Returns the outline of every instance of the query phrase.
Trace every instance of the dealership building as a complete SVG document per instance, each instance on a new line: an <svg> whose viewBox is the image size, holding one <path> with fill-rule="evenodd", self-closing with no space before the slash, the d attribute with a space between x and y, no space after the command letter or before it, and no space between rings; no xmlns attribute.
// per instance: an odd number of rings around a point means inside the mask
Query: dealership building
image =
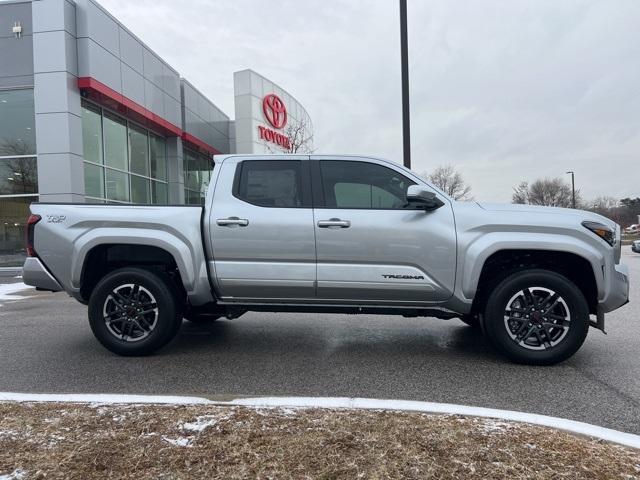
<svg viewBox="0 0 640 480"><path fill-rule="evenodd" d="M234 73L234 106L233 119L102 7L92 0L19 0L0 2L0 266L18 263L29 202L37 201L62 202L169 204L201 204L209 181L213 155L221 153L253 153L306 152L312 149L313 125L304 107L290 94L268 79L248 69Z"/></svg>

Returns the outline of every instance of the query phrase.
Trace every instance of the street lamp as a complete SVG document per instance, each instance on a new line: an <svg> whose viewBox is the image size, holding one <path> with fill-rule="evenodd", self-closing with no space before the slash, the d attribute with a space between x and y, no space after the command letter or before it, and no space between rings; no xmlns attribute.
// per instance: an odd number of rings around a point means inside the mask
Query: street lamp
<svg viewBox="0 0 640 480"><path fill-rule="evenodd" d="M575 184L574 171L567 171L566 174L571 174L572 182L572 208L574 209L576 208L575 193Z"/></svg>
<svg viewBox="0 0 640 480"><path fill-rule="evenodd" d="M410 121L409 98L409 83L408 60L408 45L407 22L407 0L400 0L400 29L401 51L401 67L402 99L402 113L403 135L403 162L404 166L410 169L411 165L410 136Z"/></svg>

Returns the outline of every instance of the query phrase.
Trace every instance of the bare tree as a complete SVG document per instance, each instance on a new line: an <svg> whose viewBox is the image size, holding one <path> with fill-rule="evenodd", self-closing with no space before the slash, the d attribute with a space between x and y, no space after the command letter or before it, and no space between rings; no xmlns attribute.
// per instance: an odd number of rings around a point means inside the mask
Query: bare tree
<svg viewBox="0 0 640 480"><path fill-rule="evenodd" d="M291 121L287 124L283 134L289 139L289 146L284 150L288 153L293 153L308 154L313 153L313 136L309 131L306 123L303 119L302 121ZM269 153L279 153L283 151L280 148L274 147L268 143L265 143L265 147Z"/></svg>
<svg viewBox="0 0 640 480"><path fill-rule="evenodd" d="M2 139L0 142L0 156L21 155L27 155L35 153L35 147L32 142L28 142L20 139L10 138L6 139Z"/></svg>
<svg viewBox="0 0 640 480"><path fill-rule="evenodd" d="M300 121L289 123L285 129L285 135L289 138L290 144L288 151L288 153L296 153L309 154L313 152L313 134L310 133L304 120Z"/></svg>
<svg viewBox="0 0 640 480"><path fill-rule="evenodd" d="M533 183L523 182L513 189L512 200L513 203L538 205L570 208L572 205L572 191L571 186L564 182L560 177L552 178L537 179ZM580 192L576 189L576 206L581 204Z"/></svg>
<svg viewBox="0 0 640 480"><path fill-rule="evenodd" d="M529 186L528 182L524 181L514 188L514 192L512 195L512 203L517 204L525 204L529 203Z"/></svg>
<svg viewBox="0 0 640 480"><path fill-rule="evenodd" d="M1 169L6 170L1 174L9 181L6 183L7 191L0 190L0 193L9 194L34 193L37 191L37 168L35 158L15 158L2 161Z"/></svg>
<svg viewBox="0 0 640 480"><path fill-rule="evenodd" d="M429 180L432 184L440 189L455 200L472 200L471 191L471 187L467 185L462 176L461 173L456 171L453 166L448 165L446 166L438 166L431 174L425 173L421 176Z"/></svg>

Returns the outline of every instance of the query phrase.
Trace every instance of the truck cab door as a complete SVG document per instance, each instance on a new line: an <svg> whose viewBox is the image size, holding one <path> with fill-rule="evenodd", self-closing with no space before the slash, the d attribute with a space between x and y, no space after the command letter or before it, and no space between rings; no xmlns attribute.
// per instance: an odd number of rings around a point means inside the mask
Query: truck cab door
<svg viewBox="0 0 640 480"><path fill-rule="evenodd" d="M212 258L210 265L214 283L221 298L226 301L258 302L297 301L315 298L316 258L308 156L288 156L281 159L264 159L233 157L223 160L209 204L209 229Z"/></svg>
<svg viewBox="0 0 640 480"><path fill-rule="evenodd" d="M456 237L452 206L450 200L407 170L389 162L349 157L311 156L314 197L314 215L317 255L317 294L319 300L338 299L342 304L419 305L442 302L451 296L454 289L456 265ZM433 191L444 204L431 212L407 203L406 195L409 185L420 184Z"/></svg>

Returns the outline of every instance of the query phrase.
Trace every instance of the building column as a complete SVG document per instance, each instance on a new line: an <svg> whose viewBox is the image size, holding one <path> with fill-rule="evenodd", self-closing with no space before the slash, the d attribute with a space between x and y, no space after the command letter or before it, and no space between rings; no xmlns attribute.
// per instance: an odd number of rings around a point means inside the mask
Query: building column
<svg viewBox="0 0 640 480"><path fill-rule="evenodd" d="M34 78L34 93L39 197L41 201L70 202L84 202L84 176L81 115L81 99L77 81L76 13L74 3L66 0L33 0L32 5L33 28Z"/></svg>
<svg viewBox="0 0 640 480"><path fill-rule="evenodd" d="M167 140L167 166L169 201L170 204L185 204L184 182L183 159L183 147L181 138L177 137L169 137Z"/></svg>

